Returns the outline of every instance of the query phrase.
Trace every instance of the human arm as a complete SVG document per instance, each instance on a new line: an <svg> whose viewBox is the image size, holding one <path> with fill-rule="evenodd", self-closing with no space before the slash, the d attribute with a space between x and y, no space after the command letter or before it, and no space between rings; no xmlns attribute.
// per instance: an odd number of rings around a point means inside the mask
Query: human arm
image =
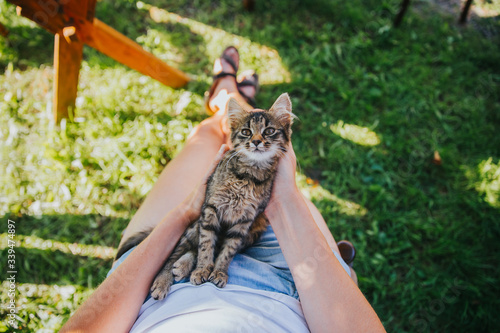
<svg viewBox="0 0 500 333"><path fill-rule="evenodd" d="M207 179L224 153L228 148L223 144L211 168L200 186L191 193L182 203L167 214L144 241L140 243L137 247L115 271L106 279L77 311L63 327L60 332L128 332L133 325L140 309L148 293L154 278L172 251L186 228L199 214L203 202Z"/></svg>
<svg viewBox="0 0 500 333"><path fill-rule="evenodd" d="M347 274L332 252L327 240L314 220L306 202L295 183L295 171L296 159L291 145L287 153L280 161L271 199L265 212L272 226L284 255L285 259L291 270L300 298L302 309L311 332L385 332L384 328L376 314L359 289Z"/></svg>

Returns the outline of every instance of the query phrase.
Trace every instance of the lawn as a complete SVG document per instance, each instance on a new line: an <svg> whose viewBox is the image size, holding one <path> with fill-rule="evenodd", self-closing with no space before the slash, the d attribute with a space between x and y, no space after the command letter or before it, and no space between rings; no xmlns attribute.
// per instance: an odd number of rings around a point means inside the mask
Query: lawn
<svg viewBox="0 0 500 333"><path fill-rule="evenodd" d="M18 332L56 332L75 310L104 279L124 227L151 188L163 167L180 151L190 130L204 118L203 93L211 84L211 64L228 44L240 48L242 69L257 68L263 85L256 101L266 109L282 91L290 93L298 120L294 125L293 141L299 163L298 174L301 189L317 204L336 240L349 239L359 250L355 263L361 289L378 314L389 332L495 332L500 304L500 67L500 1L475 1L479 7L498 16L476 17L465 27L456 26L457 13L452 14L430 1L414 1L398 30L392 26L400 0L306 1L258 1L253 12L244 11L240 1L98 0L95 16L131 38L168 63L190 74L193 80L184 89L172 89L119 64L89 48L85 47L74 120L55 125L51 119L53 36L15 14L15 7L1 0L0 21L11 31L8 38L0 37L0 259L6 273L8 249L8 219L15 221ZM1 296L0 331L13 331L7 324L8 282L4 273Z"/></svg>

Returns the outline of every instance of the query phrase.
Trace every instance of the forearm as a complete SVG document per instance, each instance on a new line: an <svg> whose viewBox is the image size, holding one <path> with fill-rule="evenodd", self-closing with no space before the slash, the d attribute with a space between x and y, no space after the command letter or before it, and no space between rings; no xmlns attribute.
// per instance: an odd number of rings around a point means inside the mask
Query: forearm
<svg viewBox="0 0 500 333"><path fill-rule="evenodd" d="M372 308L360 291L347 274L333 254L326 240L314 220L300 192L296 191L290 191L283 195L277 195L279 202L272 202L273 208L266 211L293 276L300 298L305 317L312 332L329 332L333 331L342 332L384 332L383 326Z"/></svg>
<svg viewBox="0 0 500 333"><path fill-rule="evenodd" d="M102 284L98 288L70 319L60 332L128 332L134 323L140 308L148 293L153 280L165 260L170 254L189 222L185 217L181 209L173 209L152 232Z"/></svg>

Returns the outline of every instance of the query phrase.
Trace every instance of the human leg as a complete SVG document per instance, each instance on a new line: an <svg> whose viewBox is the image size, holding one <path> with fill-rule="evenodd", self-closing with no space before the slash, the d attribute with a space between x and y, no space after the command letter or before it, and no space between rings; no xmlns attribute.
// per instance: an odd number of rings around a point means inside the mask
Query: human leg
<svg viewBox="0 0 500 333"><path fill-rule="evenodd" d="M157 181L143 203L130 222L123 235L121 244L130 237L140 231L154 228L167 213L183 201L199 183L207 171L220 148L223 143L227 143L228 137L227 118L225 114L227 103L231 97L238 99L240 103L250 108L238 92L235 77L224 77L215 81L212 97L210 101L210 108L214 111L214 115L200 123L189 136L183 150L164 168ZM228 72L234 69L223 59L217 59L214 66L214 74L222 71ZM236 56L231 51L228 56Z"/></svg>

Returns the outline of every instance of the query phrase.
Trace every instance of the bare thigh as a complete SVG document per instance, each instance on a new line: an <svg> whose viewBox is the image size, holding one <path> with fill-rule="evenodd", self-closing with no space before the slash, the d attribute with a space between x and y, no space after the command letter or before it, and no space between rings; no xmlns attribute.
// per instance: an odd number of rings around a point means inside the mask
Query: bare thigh
<svg viewBox="0 0 500 333"><path fill-rule="evenodd" d="M225 142L226 138L221 128L221 116L216 115L205 120L196 127L189 137L184 148L164 169L150 192L130 222L123 235L121 243L137 232L153 228L160 222L167 213L182 202L198 185L206 173L222 144Z"/></svg>

